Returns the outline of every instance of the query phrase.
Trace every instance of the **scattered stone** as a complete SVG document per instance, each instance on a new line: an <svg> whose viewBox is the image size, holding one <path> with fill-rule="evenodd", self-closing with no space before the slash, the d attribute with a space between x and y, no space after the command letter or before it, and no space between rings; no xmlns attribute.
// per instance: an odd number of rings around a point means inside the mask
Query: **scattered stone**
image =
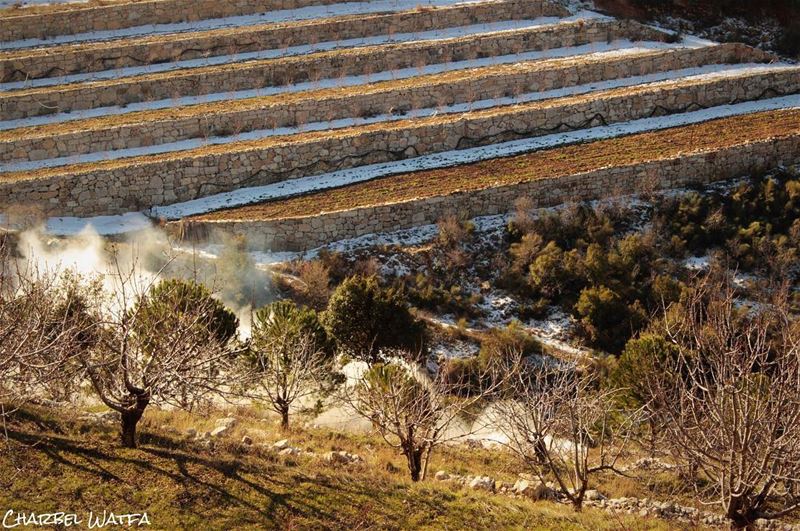
<svg viewBox="0 0 800 531"><path fill-rule="evenodd" d="M584 494L584 499L588 501L597 501L601 500L605 498L599 491L594 489L589 489Z"/></svg>
<svg viewBox="0 0 800 531"><path fill-rule="evenodd" d="M495 483L494 488L495 492L505 492L512 486L501 480L496 480Z"/></svg>
<svg viewBox="0 0 800 531"><path fill-rule="evenodd" d="M355 454L351 454L345 451L332 451L325 454L323 458L326 461L332 463L344 464L348 464L358 462L362 462L363 460L361 457Z"/></svg>
<svg viewBox="0 0 800 531"><path fill-rule="evenodd" d="M230 429L230 427L226 426L218 426L211 431L210 434L212 438L219 438L225 436Z"/></svg>
<svg viewBox="0 0 800 531"><path fill-rule="evenodd" d="M245 434L242 438L241 442L244 446L245 445L249 446L253 444L253 440L250 436L246 435Z"/></svg>
<svg viewBox="0 0 800 531"><path fill-rule="evenodd" d="M450 479L450 476L443 470L438 470L435 475L435 479L439 481L445 481Z"/></svg>
<svg viewBox="0 0 800 531"><path fill-rule="evenodd" d="M292 447L289 447L282 449L279 453L280 456L294 455L300 454L301 452L302 451L297 448Z"/></svg>
<svg viewBox="0 0 800 531"><path fill-rule="evenodd" d="M528 481L530 480L520 478L515 483L511 490L518 494L535 500L540 500L546 498L550 489L540 481Z"/></svg>
<svg viewBox="0 0 800 531"><path fill-rule="evenodd" d="M190 429L185 430L184 435L190 438L195 438L197 435L197 430L193 428L188 428Z"/></svg>
<svg viewBox="0 0 800 531"><path fill-rule="evenodd" d="M489 492L493 492L495 484L494 480L487 476L478 476L471 480L469 484L470 488L477 490L485 490Z"/></svg>
<svg viewBox="0 0 800 531"><path fill-rule="evenodd" d="M290 445L288 439L285 439L278 441L273 444L273 448L277 450L282 450L287 448L291 446Z"/></svg>
<svg viewBox="0 0 800 531"><path fill-rule="evenodd" d="M215 424L215 426L219 427L223 426L227 428L232 428L237 422L236 418L232 417L225 417L227 418L222 418L217 420Z"/></svg>

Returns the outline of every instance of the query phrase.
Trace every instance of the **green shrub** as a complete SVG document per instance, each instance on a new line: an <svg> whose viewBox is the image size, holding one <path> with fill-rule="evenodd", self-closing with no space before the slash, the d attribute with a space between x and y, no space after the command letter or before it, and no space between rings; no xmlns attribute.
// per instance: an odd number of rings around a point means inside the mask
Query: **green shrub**
<svg viewBox="0 0 800 531"><path fill-rule="evenodd" d="M492 372L491 367L497 363L502 363L504 356L520 354L525 357L533 355L540 355L544 352L541 344L530 335L520 328L519 323L513 322L506 327L491 329L482 340L479 355L469 358L448 359L441 368L443 381L453 387L453 391L457 394L467 396L491 384Z"/></svg>
<svg viewBox="0 0 800 531"><path fill-rule="evenodd" d="M581 330L582 334L591 344L609 352L615 353L621 351L626 341L646 323L647 316L639 301L635 301L631 304L626 304L625 300L606 286L588 287L582 291L578 301L575 306L575 310L580 319Z"/></svg>
<svg viewBox="0 0 800 531"><path fill-rule="evenodd" d="M333 356L334 352L333 345L319 319L317 312L310 308L299 306L291 300L281 300L264 306L256 312L253 319L252 336L252 343L255 348L259 348L259 344L277 340L288 341L304 336L310 337L313 341L316 348L329 356Z"/></svg>
<svg viewBox="0 0 800 531"><path fill-rule="evenodd" d="M469 317L473 318L481 316L483 312L477 305L482 301L483 297L478 293L465 292L459 284L453 284L448 287L446 284L438 282L429 275L418 274L412 278L406 278L406 289L408 301L415 307L425 309L442 314L454 314L460 317Z"/></svg>
<svg viewBox="0 0 800 531"><path fill-rule="evenodd" d="M486 366L491 362L493 357L506 355L515 351L525 357L533 355L539 355L543 353L542 345L533 337L528 333L523 330L518 322L512 321L506 328L494 328L488 331L481 343L481 347L478 357L483 365Z"/></svg>
<svg viewBox="0 0 800 531"><path fill-rule="evenodd" d="M322 322L329 334L335 341L338 348L346 354L370 363L379 362L381 350L404 350L416 355L422 355L424 351L424 325L412 316L400 290L393 288L382 288L375 277L349 277L334 292L330 299L327 310L323 314Z"/></svg>
<svg viewBox="0 0 800 531"><path fill-rule="evenodd" d="M581 264L580 255L574 250L565 252L552 240L545 247L530 266L529 271L529 284L535 293L552 301L565 294L577 292L584 283L581 273Z"/></svg>
<svg viewBox="0 0 800 531"><path fill-rule="evenodd" d="M625 405L635 408L644 404L648 399L646 376L647 372L656 369L667 360L674 358L677 354L676 347L662 336L653 334L643 334L641 337L628 341L623 352L618 359L616 366L608 377L608 385L612 388L621 390L618 396Z"/></svg>
<svg viewBox="0 0 800 531"><path fill-rule="evenodd" d="M239 322L237 317L219 301L214 298L205 286L190 280L168 279L160 282L145 295L138 300L135 307L131 311L138 314L136 319L132 321L137 328L133 331L142 338L152 338L154 348L157 341L162 347L164 339L168 337L180 321L180 315L202 307L209 308L203 314L204 320L193 323L196 328L223 345L234 337L237 331ZM151 344L147 339L146 344Z"/></svg>
<svg viewBox="0 0 800 531"><path fill-rule="evenodd" d="M780 53L791 57L800 58L800 22L795 21L784 29L783 33L776 44L776 50ZM794 9L800 9L799 5Z"/></svg>

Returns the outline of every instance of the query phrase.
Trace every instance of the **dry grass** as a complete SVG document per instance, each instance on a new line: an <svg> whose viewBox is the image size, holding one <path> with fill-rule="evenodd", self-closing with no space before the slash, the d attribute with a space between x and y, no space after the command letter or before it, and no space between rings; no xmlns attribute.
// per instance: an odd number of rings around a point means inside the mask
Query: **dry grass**
<svg viewBox="0 0 800 531"><path fill-rule="evenodd" d="M500 159L495 159L458 167L402 174L282 200L215 212L192 218L205 221L226 220L262 220L312 216L325 212L339 211L488 188L582 173L608 167L616 167L675 157L686 154L712 151L743 144L800 135L800 110L781 110L715 120L694 125L546 150L524 155Z"/></svg>
<svg viewBox="0 0 800 531"><path fill-rule="evenodd" d="M155 529L273 529L546 529L595 530L616 529L645 530L690 529L660 520L610 514L589 508L578 514L566 506L550 502L533 502L480 492L433 480L410 484L401 458L372 435L353 435L322 430L296 430L285 435L253 411L242 408L236 411L214 412L205 416L151 411L145 418L139 450L119 449L114 426L100 427L65 421L55 411L25 410L9 426L9 444L0 445L0 506L39 512L63 510L81 513L105 508L119 513L147 511ZM245 447L237 442L242 431L219 443L214 450L206 450L158 426L165 423L173 428L197 427L233 413L239 421L239 430L263 429L269 443L288 436L292 445L320 452L343 449L363 456L365 463L349 466L333 465L309 456L286 458L257 446ZM433 467L464 473L492 475L500 479L515 479L517 471L510 456L504 452L457 447L442 449Z"/></svg>

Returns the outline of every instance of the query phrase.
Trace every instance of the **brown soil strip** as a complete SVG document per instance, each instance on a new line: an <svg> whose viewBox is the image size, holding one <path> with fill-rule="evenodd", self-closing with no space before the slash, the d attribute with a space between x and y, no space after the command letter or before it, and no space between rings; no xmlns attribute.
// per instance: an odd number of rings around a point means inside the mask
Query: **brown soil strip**
<svg viewBox="0 0 800 531"><path fill-rule="evenodd" d="M696 153L707 152L750 143L800 135L800 109L758 113L722 119L666 130L540 151L534 153L449 168L403 174L286 199L215 212L191 218L200 221L263 220L312 216L327 212L340 211L468 191L577 174L606 168L631 165Z"/></svg>
<svg viewBox="0 0 800 531"><path fill-rule="evenodd" d="M193 47L213 46L222 50L211 55L221 55L227 53L237 53L239 43L258 38L263 41L270 37L270 33L288 29L305 32L305 43L314 42L314 33L327 26L357 21L363 25L362 36L379 35L385 25L415 17L429 29L440 28L443 24L432 24L430 13L435 11L441 17L445 26L448 13L475 12L473 24L507 19L506 15L499 18L490 14L493 1L449 6L419 6L409 10L387 13L375 13L344 15L297 21L270 23L237 27L232 27L194 32L186 32L117 39L99 42L85 42L36 48L25 48L16 50L0 51L0 61L8 61L66 54L73 54L89 52L101 52L109 54L119 49L131 49L143 46L168 47L177 48L181 42L191 43ZM542 13L560 13L557 7L548 8L544 5ZM296 45L300 43L284 41L285 46ZM498 0L504 4L512 4L516 1Z"/></svg>
<svg viewBox="0 0 800 531"><path fill-rule="evenodd" d="M260 97L146 111L77 120L45 125L12 129L0 131L0 142L7 142L27 138L45 138L53 135L170 121L194 117L253 110L279 105L290 105L309 100L315 101L391 92L438 85L451 85L484 77L503 77L510 74L518 74L524 71L543 72L556 68L561 69L594 63L603 63L616 60L608 57L602 58L570 57L459 70L362 85L286 93ZM629 56L637 58L665 56L676 52L670 51L649 51Z"/></svg>
<svg viewBox="0 0 800 531"><path fill-rule="evenodd" d="M438 40L432 39L392 44L385 44L317 52L305 55L271 59L263 59L218 65L197 67L96 81L89 81L0 92L0 98L16 98L24 96L40 96L45 97L49 94L76 91L83 92L102 87L123 87L132 84L167 80L184 77L200 78L205 76L223 73L239 73L243 70L270 67L276 68L280 65L292 65L296 68L303 68L303 63L308 63L313 60L320 61L325 58L336 60L349 56L369 64L372 55L393 52L406 52L412 57L418 49L427 49L433 46L445 49L449 46L466 45L485 39L505 36L531 39L538 34L544 35L584 28L585 22L578 21L511 30L496 31ZM616 22L601 22L596 22L597 26L616 26Z"/></svg>
<svg viewBox="0 0 800 531"><path fill-rule="evenodd" d="M40 170L0 173L0 182L12 182L18 180L27 180L64 175L73 175L101 170L112 170L138 164L150 164L183 159L267 149L274 146L284 144L300 144L335 138L355 138L361 135L377 131L390 131L456 123L462 121L478 120L500 115L512 116L535 109L554 108L593 100L633 95L653 91L661 92L675 87L708 84L710 80L702 79L686 81L682 80L661 82L650 85L644 85L625 87L581 95L492 108L460 114L449 114L376 123L339 129L316 131L268 137L256 140L210 145L190 150L164 153L152 155L39 169Z"/></svg>

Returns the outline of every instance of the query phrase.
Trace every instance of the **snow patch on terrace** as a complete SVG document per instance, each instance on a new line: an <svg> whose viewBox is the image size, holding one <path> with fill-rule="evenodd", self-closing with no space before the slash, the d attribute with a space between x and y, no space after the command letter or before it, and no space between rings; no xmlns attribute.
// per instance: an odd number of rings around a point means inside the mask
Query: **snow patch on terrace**
<svg viewBox="0 0 800 531"><path fill-rule="evenodd" d="M0 130L42 125L110 115L126 114L138 111L161 109L224 101L230 101L319 89L356 86L384 81L396 80L425 75L496 65L511 64L530 61L561 58L605 52L608 57L623 57L628 54L634 54L657 50L668 50L680 48L696 48L696 46L671 45L667 43L642 41L636 42L624 39L610 42L595 43L574 47L566 47L481 58L469 60L441 63L361 75L330 78L284 86L271 86L239 91L224 92L133 103L122 106L109 106L10 120L0 121Z"/></svg>
<svg viewBox="0 0 800 531"><path fill-rule="evenodd" d="M683 267L691 271L701 271L706 270L710 267L711 259L707 254L703 256L692 256L688 258L683 261Z"/></svg>
<svg viewBox="0 0 800 531"><path fill-rule="evenodd" d="M59 158L17 162L0 165L0 172L25 171L73 164L84 163L163 153L168 153L199 148L209 145L225 144L262 139L274 136L290 135L312 131L324 131L369 124L433 116L440 114L456 114L479 110L601 91L615 88L636 86L659 82L669 83L677 80L690 81L711 81L723 78L775 72L796 67L790 65L730 64L705 66L612 80L545 91L521 94L517 96L496 98L433 108L415 109L404 115L383 114L365 118L346 118L329 121L313 122L299 126L255 130L235 135L204 138L196 138L156 145L96 152Z"/></svg>
<svg viewBox="0 0 800 531"><path fill-rule="evenodd" d="M23 8L35 6L65 4L69 4L88 3L89 0L0 0L0 8Z"/></svg>
<svg viewBox="0 0 800 531"><path fill-rule="evenodd" d="M681 114L650 118L574 131L466 149L443 152L405 160L363 166L314 176L304 177L258 187L242 188L234 191L167 206L153 207L148 213L151 217L172 220L213 211L353 184L381 177L428 169L443 168L525 153L552 147L619 137L644 132L703 122L717 118L736 116L763 111L800 108L800 95L790 96L715 107ZM111 220L122 216L102 216L85 218L65 217L51 218L47 225L49 233L55 235L73 235L80 227L101 223L108 227L116 226ZM138 229L121 221L116 225L120 233Z"/></svg>
<svg viewBox="0 0 800 531"><path fill-rule="evenodd" d="M76 34L56 36L42 39L34 38L0 43L0 50L25 48L70 43L79 43L91 41L101 41L135 37L190 32L274 23L280 23L348 15L362 15L378 13L388 13L413 9L422 5L434 7L477 3L481 0L428 0L423 4L416 0L370 0L361 2L346 2L327 5L316 5L293 9L269 11L263 13L210 19L188 22L144 25L112 30L94 31Z"/></svg>
<svg viewBox="0 0 800 531"><path fill-rule="evenodd" d="M525 153L552 147L604 139L698 123L718 118L742 115L757 112L781 109L800 108L800 94L783 97L726 105L680 114L649 118L580 130L537 137L460 150L455 150L408 159L364 166L257 187L240 189L195 200L151 209L150 213L153 217L176 219L221 209L361 182L375 178L427 169L444 168L495 158Z"/></svg>
<svg viewBox="0 0 800 531"><path fill-rule="evenodd" d="M6 91L74 83L98 81L158 73L176 70L295 56L344 48L352 49L361 47L417 41L432 41L533 28L533 27L563 24L584 19L578 16L561 19L554 17L544 17L533 19L489 22L471 25L389 35L381 35L293 46L281 49L273 49L205 57L194 59L114 69L96 72L73 74L57 77L50 77L14 82L0 83L0 91Z"/></svg>

